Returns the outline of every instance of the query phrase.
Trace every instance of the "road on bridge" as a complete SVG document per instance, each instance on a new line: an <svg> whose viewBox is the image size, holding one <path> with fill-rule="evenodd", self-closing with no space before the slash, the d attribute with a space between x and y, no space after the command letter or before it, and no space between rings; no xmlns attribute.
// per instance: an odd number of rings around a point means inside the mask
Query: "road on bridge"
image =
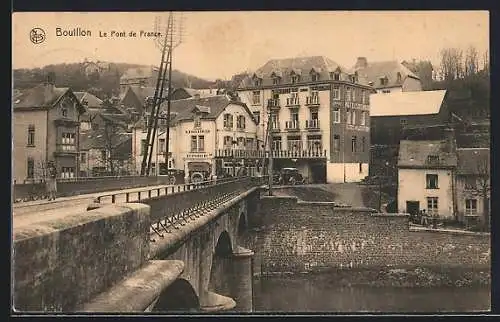
<svg viewBox="0 0 500 322"><path fill-rule="evenodd" d="M114 191L102 192L98 193L59 198L54 201L49 201L45 200L28 202L13 204L13 229L27 226L35 223L62 218L68 215L72 215L85 212L88 205L92 203L98 196L107 196L112 194L116 194L115 203L122 203L126 202L126 193L129 193L129 202L138 201L138 191L152 190L152 197L158 196L158 188L161 195L165 195L166 189L168 194L172 193L172 190L176 191L180 185L160 185L158 186L152 186ZM106 204L111 203L111 197L106 197L101 200L101 204ZM148 197L145 192L141 199Z"/></svg>

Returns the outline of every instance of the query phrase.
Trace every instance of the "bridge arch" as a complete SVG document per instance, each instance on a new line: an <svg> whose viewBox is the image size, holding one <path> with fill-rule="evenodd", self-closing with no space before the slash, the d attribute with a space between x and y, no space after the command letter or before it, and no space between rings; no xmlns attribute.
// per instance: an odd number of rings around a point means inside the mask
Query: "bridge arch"
<svg viewBox="0 0 500 322"><path fill-rule="evenodd" d="M231 236L225 229L220 234L217 240L214 250L211 262L209 282L208 283L208 290L224 296L228 296L230 286L228 276L228 269L230 269L230 262L233 251Z"/></svg>
<svg viewBox="0 0 500 322"><path fill-rule="evenodd" d="M238 236L242 235L248 228L247 218L245 213L242 212L240 215L238 220L237 233Z"/></svg>
<svg viewBox="0 0 500 322"><path fill-rule="evenodd" d="M200 305L198 296L189 281L179 278L181 279L177 279L162 292L153 307L151 312L196 312L200 311Z"/></svg>
<svg viewBox="0 0 500 322"><path fill-rule="evenodd" d="M220 233L220 234L217 240L217 242L214 249L214 256L224 257L228 256L232 254L232 241L229 232L225 230Z"/></svg>

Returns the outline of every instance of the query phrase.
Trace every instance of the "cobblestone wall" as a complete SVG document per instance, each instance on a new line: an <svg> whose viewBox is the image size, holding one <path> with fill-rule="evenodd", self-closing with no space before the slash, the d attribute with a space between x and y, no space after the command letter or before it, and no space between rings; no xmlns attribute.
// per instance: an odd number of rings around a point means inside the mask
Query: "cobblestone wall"
<svg viewBox="0 0 500 322"><path fill-rule="evenodd" d="M433 266L460 266L467 267L488 266L490 262L490 237L482 235L461 235L433 232L410 232L408 228L408 218L403 216L379 215L375 216L366 211L335 208L330 204L301 203L292 198L264 197L261 201L261 211L255 215L251 223L254 231L247 235L244 244L255 251L255 271L264 273L283 272L303 272L326 268L355 268Z"/></svg>

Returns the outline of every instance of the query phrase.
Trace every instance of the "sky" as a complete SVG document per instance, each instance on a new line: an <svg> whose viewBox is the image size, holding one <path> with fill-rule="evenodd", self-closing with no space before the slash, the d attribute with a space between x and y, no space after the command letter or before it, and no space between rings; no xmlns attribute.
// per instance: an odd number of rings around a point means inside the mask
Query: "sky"
<svg viewBox="0 0 500 322"><path fill-rule="evenodd" d="M271 59L304 56L326 56L339 64L348 68L353 66L358 56L367 57L368 61L423 59L438 65L440 48L455 47L465 49L472 44L482 53L489 50L489 13L485 11L280 11L239 11L235 12L192 12L176 13L176 20L183 23L183 39L173 52L173 68L206 79L230 79L234 74L247 70L255 70ZM80 62L84 60L134 63L159 66L162 51L155 45L154 37L140 37L140 30L155 32L155 21L158 16L165 22L169 13L153 12L65 12L52 13L39 12L35 13L13 13L13 68L34 68L50 64ZM91 31L91 37L56 37L56 27L66 31L78 28ZM35 45L30 39L30 31L35 27L43 29L47 35L44 42ZM125 31L127 37L109 37L112 30ZM137 37L128 37L129 32L136 32ZM108 37L101 37L105 31Z"/></svg>

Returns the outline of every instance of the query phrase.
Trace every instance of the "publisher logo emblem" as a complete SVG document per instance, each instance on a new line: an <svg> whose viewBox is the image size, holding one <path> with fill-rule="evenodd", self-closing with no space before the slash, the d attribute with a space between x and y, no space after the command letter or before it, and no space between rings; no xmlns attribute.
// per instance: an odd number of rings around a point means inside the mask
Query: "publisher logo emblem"
<svg viewBox="0 0 500 322"><path fill-rule="evenodd" d="M45 41L46 37L45 31L43 29L36 27L38 28L33 28L30 32L30 39L32 43L37 44L43 43Z"/></svg>

